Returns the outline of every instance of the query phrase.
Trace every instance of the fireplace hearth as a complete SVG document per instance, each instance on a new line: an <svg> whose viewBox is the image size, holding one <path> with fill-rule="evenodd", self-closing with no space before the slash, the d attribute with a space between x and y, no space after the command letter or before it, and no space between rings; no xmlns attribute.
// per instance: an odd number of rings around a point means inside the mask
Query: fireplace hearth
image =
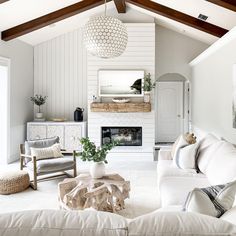
<svg viewBox="0 0 236 236"><path fill-rule="evenodd" d="M119 145L117 146L142 146L142 127L102 127L101 130L101 143L102 145L105 144L112 142L112 140L119 141Z"/></svg>

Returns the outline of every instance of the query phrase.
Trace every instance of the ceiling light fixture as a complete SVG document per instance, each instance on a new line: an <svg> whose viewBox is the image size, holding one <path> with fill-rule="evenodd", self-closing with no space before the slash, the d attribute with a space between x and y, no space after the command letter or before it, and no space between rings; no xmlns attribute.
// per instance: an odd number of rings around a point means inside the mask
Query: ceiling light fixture
<svg viewBox="0 0 236 236"><path fill-rule="evenodd" d="M121 21L117 19L106 14L107 10L107 4L105 0L105 15L91 18L86 24L84 30L84 43L86 48L89 53L95 56L102 58L112 58L120 56L125 50L127 45L128 39L128 35L126 27Z"/></svg>

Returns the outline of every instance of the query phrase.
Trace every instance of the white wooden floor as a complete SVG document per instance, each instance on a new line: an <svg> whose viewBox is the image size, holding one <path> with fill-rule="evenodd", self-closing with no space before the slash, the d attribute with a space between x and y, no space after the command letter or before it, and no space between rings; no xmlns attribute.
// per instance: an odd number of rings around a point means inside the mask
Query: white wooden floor
<svg viewBox="0 0 236 236"><path fill-rule="evenodd" d="M128 218L132 218L151 212L159 207L157 184L156 163L157 162L140 160L141 161L134 160L130 158L120 160L116 159L110 160L106 167L107 167L107 172L112 173L118 173L126 179L131 181L131 188L130 199L126 200L126 209L118 213ZM58 209L57 192L57 183L63 179L56 179L54 180L42 182L38 184L38 189L36 192L30 188L23 192L10 195L0 195L0 213L25 210L40 209ZM89 168L89 164L78 160L78 173L83 173L87 172ZM11 171L19 168L19 163L15 163L5 166L0 166L0 171Z"/></svg>

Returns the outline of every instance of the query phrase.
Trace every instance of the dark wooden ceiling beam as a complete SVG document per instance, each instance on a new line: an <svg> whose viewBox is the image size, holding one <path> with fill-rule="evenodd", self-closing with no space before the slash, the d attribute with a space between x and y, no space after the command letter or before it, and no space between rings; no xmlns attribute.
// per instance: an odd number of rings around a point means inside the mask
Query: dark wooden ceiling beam
<svg viewBox="0 0 236 236"><path fill-rule="evenodd" d="M114 2L116 6L118 13L126 13L126 5L125 0L114 0Z"/></svg>
<svg viewBox="0 0 236 236"><path fill-rule="evenodd" d="M184 24L197 29L213 35L219 37L221 37L229 31L225 29L207 22L200 20L199 19L186 14L168 7L149 0L126 0L127 3L130 3L139 7L143 8L147 10L163 16L176 21Z"/></svg>
<svg viewBox="0 0 236 236"><path fill-rule="evenodd" d="M207 1L217 5L228 9L236 12L236 1L234 0L207 0Z"/></svg>
<svg viewBox="0 0 236 236"><path fill-rule="evenodd" d="M98 6L104 4L104 0L84 0L82 1L77 3L61 9L56 11L40 17L27 22L14 27L6 30L1 33L2 40L7 41L8 41L31 32L39 29L49 25L65 19L80 13ZM107 0L107 2L111 1L112 0Z"/></svg>
<svg viewBox="0 0 236 236"><path fill-rule="evenodd" d="M104 0L84 0L69 6L48 14L35 19L14 27L6 30L1 33L2 40L7 41L18 37L52 24L70 17L103 4L104 4ZM229 31L228 30L212 24L200 20L196 18L181 12L149 0L126 0L126 2L130 3L150 11L163 16L195 28L216 36L220 37ZM123 6L123 12L124 8L125 1L119 0L114 0L117 7L117 3L119 5L117 9ZM107 0L108 2L112 0Z"/></svg>
<svg viewBox="0 0 236 236"><path fill-rule="evenodd" d="M1 4L8 1L10 0L0 0L0 4Z"/></svg>

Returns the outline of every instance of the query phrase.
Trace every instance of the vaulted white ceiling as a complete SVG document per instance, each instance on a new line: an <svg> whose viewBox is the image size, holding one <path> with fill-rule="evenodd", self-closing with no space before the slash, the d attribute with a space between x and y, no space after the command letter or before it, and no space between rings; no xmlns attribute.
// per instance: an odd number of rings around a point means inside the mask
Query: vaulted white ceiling
<svg viewBox="0 0 236 236"><path fill-rule="evenodd" d="M25 22L80 1L76 0L11 0L0 5L0 31L2 31ZM174 9L190 15L196 18L200 13L208 16L207 22L217 25L229 30L236 26L236 13L227 9L203 0L155 0L155 2L165 5ZM127 4L127 14L117 14L113 1L108 4L108 14L118 17L125 22L155 22L160 25L174 30L199 40L210 44L216 41L218 38L193 28L153 13L130 4ZM45 27L41 29L20 37L21 40L33 45L35 45L75 29L84 25L91 16L95 15L102 14L104 10L104 6L100 6L93 9L59 22L54 25Z"/></svg>

